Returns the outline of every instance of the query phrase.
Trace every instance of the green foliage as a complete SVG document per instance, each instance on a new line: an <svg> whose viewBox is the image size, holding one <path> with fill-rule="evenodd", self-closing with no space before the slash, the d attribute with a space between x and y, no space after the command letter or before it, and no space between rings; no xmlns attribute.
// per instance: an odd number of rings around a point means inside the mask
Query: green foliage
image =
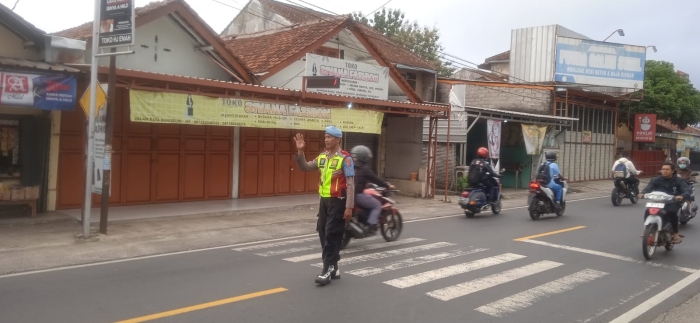
<svg viewBox="0 0 700 323"><path fill-rule="evenodd" d="M440 53L443 49L439 42L439 30L435 27L430 28L419 26L417 22L408 22L405 18L405 14L399 9L383 9L374 13L374 17L370 19L366 18L360 11L352 14L354 20L371 27L395 41L401 44L410 51L438 67L438 72L439 76L449 76L453 74L456 69L453 67L451 62L443 62L440 58Z"/></svg>
<svg viewBox="0 0 700 323"><path fill-rule="evenodd" d="M458 192L462 192L464 189L469 187L469 185L467 177L460 177L456 179L458 181L456 182L457 190Z"/></svg>
<svg viewBox="0 0 700 323"><path fill-rule="evenodd" d="M650 60L646 61L644 91L644 97L642 101L631 104L632 113L653 113L657 114L657 119L662 120L667 120L681 128L700 122L700 91L694 88L690 81L678 75L675 71L674 65L670 62Z"/></svg>

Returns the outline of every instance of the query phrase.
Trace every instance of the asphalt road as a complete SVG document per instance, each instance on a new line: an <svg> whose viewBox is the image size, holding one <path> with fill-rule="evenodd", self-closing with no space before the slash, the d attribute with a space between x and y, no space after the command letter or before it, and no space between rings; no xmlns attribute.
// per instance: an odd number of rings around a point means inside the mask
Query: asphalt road
<svg viewBox="0 0 700 323"><path fill-rule="evenodd" d="M341 279L319 288L313 281L320 268L313 266L320 262L320 246L316 236L259 243L226 249L213 250L29 274L0 277L0 322L252 322L258 323L271 322L439 322L570 323L608 322L632 310L630 317L614 322L647 322L700 292L700 283L695 282L673 289L674 284L694 278L694 270L700 269L700 219L694 219L680 230L687 238L670 253L660 249L652 262L644 261L641 248L643 204L631 205L627 200L621 207L612 207L609 197L569 203L567 213L563 217L548 216L533 222L524 208L505 210L499 215L485 214L469 220L464 215L407 223L398 242L391 244L380 239L351 242L341 259ZM462 214L456 205L455 214Z"/></svg>

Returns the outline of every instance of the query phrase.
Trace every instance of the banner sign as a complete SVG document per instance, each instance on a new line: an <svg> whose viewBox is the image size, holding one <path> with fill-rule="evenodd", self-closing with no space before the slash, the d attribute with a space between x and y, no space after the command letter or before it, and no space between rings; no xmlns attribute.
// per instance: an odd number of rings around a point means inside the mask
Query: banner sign
<svg viewBox="0 0 700 323"><path fill-rule="evenodd" d="M9 106L13 106L35 108L45 110L74 110L76 104L77 80L74 76L58 75L42 75L27 73L20 73L0 71L0 104Z"/></svg>
<svg viewBox="0 0 700 323"><path fill-rule="evenodd" d="M634 142L654 143L656 139L655 133L656 127L656 114L635 114L634 133Z"/></svg>
<svg viewBox="0 0 700 323"><path fill-rule="evenodd" d="M332 76L340 78L340 88L307 88L307 92L312 92L361 98L384 100L388 100L389 74L389 68L381 66L333 58L330 57L306 53L306 61L305 76Z"/></svg>
<svg viewBox="0 0 700 323"><path fill-rule="evenodd" d="M104 48L122 46L134 45L134 33L135 25L134 0L101 0L99 36L99 48Z"/></svg>
<svg viewBox="0 0 700 323"><path fill-rule="evenodd" d="M555 81L560 82L615 87L626 88L643 89L646 54L646 47L619 44L558 36L557 39L556 50Z"/></svg>
<svg viewBox="0 0 700 323"><path fill-rule="evenodd" d="M490 158L495 159L500 159L501 136L501 132L502 120L497 120L487 119L487 134L488 146Z"/></svg>
<svg viewBox="0 0 700 323"><path fill-rule="evenodd" d="M138 122L204 125L311 130L323 130L328 126L333 125L344 131L350 132L380 134L383 117L383 113L374 111L310 106L298 106L291 104L260 101L240 98L216 98L187 94L155 92L130 90L130 97L131 121Z"/></svg>
<svg viewBox="0 0 700 323"><path fill-rule="evenodd" d="M547 126L542 126L522 124L522 129L525 143L526 147L526 151L528 155L539 155L542 149L547 128Z"/></svg>

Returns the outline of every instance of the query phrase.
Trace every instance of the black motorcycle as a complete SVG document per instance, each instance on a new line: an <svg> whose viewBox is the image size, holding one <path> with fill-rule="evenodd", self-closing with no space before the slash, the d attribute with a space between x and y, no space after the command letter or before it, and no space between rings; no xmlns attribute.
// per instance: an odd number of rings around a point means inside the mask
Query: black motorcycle
<svg viewBox="0 0 700 323"><path fill-rule="evenodd" d="M612 191L611 198L612 204L615 206L620 206L622 203L622 199L629 198L632 204L636 204L639 200L638 195L638 188L633 188L629 187L624 178L615 178L614 181L614 187Z"/></svg>

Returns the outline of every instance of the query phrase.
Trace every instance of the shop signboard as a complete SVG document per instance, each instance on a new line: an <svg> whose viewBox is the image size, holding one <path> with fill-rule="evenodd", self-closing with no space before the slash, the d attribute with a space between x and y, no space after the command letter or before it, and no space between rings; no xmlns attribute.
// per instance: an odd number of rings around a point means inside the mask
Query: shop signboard
<svg viewBox="0 0 700 323"><path fill-rule="evenodd" d="M646 47L620 44L573 38L558 36L556 47L555 82L559 82L624 88L643 89L646 54Z"/></svg>
<svg viewBox="0 0 700 323"><path fill-rule="evenodd" d="M0 71L0 104L10 106L33 108L45 110L74 110L76 103L77 78L73 76L59 75L53 75L4 71Z"/></svg>
<svg viewBox="0 0 700 323"><path fill-rule="evenodd" d="M229 126L310 130L323 130L327 126L333 125L344 131L350 132L380 134L383 117L383 113L367 110L317 106L299 106L292 104L253 100L242 98L216 98L187 94L130 90L130 119L134 122L163 123L224 126Z"/></svg>
<svg viewBox="0 0 700 323"><path fill-rule="evenodd" d="M635 114L634 132L633 134L634 138L634 142L653 143L656 139L655 131L656 133L656 114Z"/></svg>
<svg viewBox="0 0 700 323"><path fill-rule="evenodd" d="M101 0L100 20L99 31L99 48L105 48L121 46L129 46L134 44L134 31L135 27L134 0Z"/></svg>
<svg viewBox="0 0 700 323"><path fill-rule="evenodd" d="M306 53L306 61L305 76L312 77L325 76L340 77L340 84L338 88L333 87L311 88L307 86L307 91L312 92L361 98L383 100L388 100L389 72L389 68L381 66L339 59L313 54Z"/></svg>

